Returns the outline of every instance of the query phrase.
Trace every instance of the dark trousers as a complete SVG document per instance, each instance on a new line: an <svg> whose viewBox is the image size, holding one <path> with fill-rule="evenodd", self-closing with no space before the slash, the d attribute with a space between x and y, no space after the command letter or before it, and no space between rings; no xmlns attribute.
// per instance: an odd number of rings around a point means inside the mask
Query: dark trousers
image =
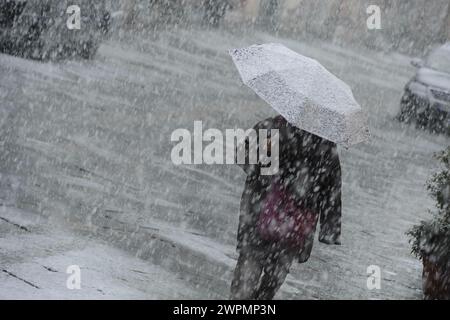
<svg viewBox="0 0 450 320"><path fill-rule="evenodd" d="M268 300L272 299L283 283L288 273L293 260L298 252L291 249L273 250L275 249L259 249L243 248L240 252L231 286L231 299L260 300Z"/></svg>

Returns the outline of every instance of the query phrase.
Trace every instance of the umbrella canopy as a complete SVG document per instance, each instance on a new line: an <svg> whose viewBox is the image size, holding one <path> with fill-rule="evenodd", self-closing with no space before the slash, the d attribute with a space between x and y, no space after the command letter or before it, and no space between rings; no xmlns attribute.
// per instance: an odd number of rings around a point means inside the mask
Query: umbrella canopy
<svg viewBox="0 0 450 320"><path fill-rule="evenodd" d="M354 98L350 87L327 70L317 61L299 54L280 44L270 44L254 45L246 48L234 49L229 52L239 72L244 83L253 90L293 125L299 128L346 147L367 140L369 135L367 116Z"/></svg>

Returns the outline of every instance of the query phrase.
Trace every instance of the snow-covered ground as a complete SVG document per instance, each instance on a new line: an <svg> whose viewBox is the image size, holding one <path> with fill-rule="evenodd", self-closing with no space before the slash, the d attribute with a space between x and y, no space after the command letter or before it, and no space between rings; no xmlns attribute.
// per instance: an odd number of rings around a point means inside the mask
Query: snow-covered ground
<svg viewBox="0 0 450 320"><path fill-rule="evenodd" d="M58 63L40 63L0 54L0 298L213 298L227 298L236 255L234 250L240 197L245 177L236 166L174 166L170 159L172 131L177 128L193 129L193 120L202 120L205 128L248 128L272 113L271 108L243 86L227 52L231 48L266 42L281 42L296 51L317 59L352 87L355 97L368 111L372 135L371 142L340 151L343 170L343 246L331 247L316 243L309 263L294 265L277 298L300 299L413 299L421 297L421 265L410 253L406 231L414 223L427 216L425 211L433 206L425 191L424 183L436 166L431 154L448 146L448 138L429 134L393 120L405 84L414 73L408 58L400 55L356 51L320 43L304 43L291 39L276 38L263 33L234 35L221 31L180 30L152 36L139 36L129 33L103 44L95 60ZM81 291L66 289L66 270L69 265L79 265L82 273ZM381 267L381 290L367 290L368 265Z"/></svg>

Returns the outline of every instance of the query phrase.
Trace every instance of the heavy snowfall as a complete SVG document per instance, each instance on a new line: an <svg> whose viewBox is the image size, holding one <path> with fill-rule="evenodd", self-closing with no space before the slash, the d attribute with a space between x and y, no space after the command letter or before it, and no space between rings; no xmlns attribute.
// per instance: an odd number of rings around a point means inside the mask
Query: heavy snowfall
<svg viewBox="0 0 450 320"><path fill-rule="evenodd" d="M256 122L275 114L272 108L243 85L227 50L257 43L280 43L301 54L315 59L350 86L356 99L369 115L370 141L348 148L338 147L342 170L342 246L327 246L316 241L309 261L304 264L294 263L276 299L422 299L422 263L412 255L407 232L413 225L428 217L427 210L435 206L426 191L425 183L438 166L432 155L449 145L449 138L396 120L405 85L417 71L409 62L416 56L396 50L380 50L363 46L341 44L312 37L299 37L294 33L278 33L257 28L234 28L224 27L206 28L199 24L149 30L114 27L111 36L103 41L93 59L69 59L62 61L41 61L0 53L0 299L227 299L237 257L236 240L240 199L245 180L245 174L236 165L174 165L171 160L171 134L177 127L193 131L194 121L202 120L204 128L251 128ZM81 273L81 289L69 290L67 284L69 266L79 266ZM381 269L380 288L368 287L370 265Z"/></svg>

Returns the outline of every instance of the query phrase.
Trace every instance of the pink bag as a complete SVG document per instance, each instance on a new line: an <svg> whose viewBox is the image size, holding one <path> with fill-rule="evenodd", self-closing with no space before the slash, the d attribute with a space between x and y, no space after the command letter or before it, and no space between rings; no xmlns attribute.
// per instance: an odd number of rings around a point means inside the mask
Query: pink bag
<svg viewBox="0 0 450 320"><path fill-rule="evenodd" d="M263 201L262 208L257 224L257 229L262 239L268 241L281 243L290 246L303 246L307 238L315 229L318 218L318 214L306 209L301 208L297 206L292 196L278 183L271 187Z"/></svg>

